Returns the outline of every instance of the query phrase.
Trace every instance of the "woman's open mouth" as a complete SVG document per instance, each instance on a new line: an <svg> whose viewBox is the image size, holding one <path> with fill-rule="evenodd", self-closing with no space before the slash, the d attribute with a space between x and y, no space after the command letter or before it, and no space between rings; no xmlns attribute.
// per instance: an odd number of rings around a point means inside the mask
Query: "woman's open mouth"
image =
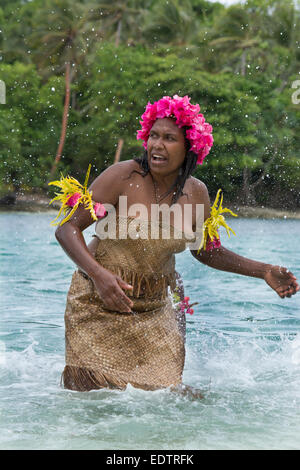
<svg viewBox="0 0 300 470"><path fill-rule="evenodd" d="M161 155L156 154L152 154L151 158L151 162L157 164L166 164L168 161L169 160L165 157Z"/></svg>

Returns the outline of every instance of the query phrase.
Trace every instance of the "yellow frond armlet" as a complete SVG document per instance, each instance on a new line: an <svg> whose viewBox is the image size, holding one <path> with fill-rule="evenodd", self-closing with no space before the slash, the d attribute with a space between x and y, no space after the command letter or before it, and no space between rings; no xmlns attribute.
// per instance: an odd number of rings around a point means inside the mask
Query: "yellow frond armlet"
<svg viewBox="0 0 300 470"><path fill-rule="evenodd" d="M51 225L62 225L70 219L80 204L84 205L86 209L90 211L91 217L96 221L100 218L105 216L107 212L102 204L93 202L92 197L92 192L88 192L87 186L91 168L91 164L90 163L86 175L84 185L80 183L74 178L69 176L65 177L62 174L60 180L50 182L47 184L56 186L60 189L60 193L55 193L56 195L50 202L51 205L54 201L58 201L61 203L61 207L57 216L51 223ZM56 222L63 212L65 218L60 222Z"/></svg>
<svg viewBox="0 0 300 470"><path fill-rule="evenodd" d="M233 213L230 209L222 207L223 199L223 193L221 196L220 202L219 202L220 194L222 190L219 188L216 198L212 207L211 208L211 214L209 218L204 222L203 227L202 240L198 252L199 253L201 249L209 251L220 246L220 236L218 232L218 227L223 226L226 230L229 237L231 232L236 235L234 231L230 228L226 222L224 217L222 214L228 211L232 216L237 217L237 214ZM218 201L220 206L218 208Z"/></svg>

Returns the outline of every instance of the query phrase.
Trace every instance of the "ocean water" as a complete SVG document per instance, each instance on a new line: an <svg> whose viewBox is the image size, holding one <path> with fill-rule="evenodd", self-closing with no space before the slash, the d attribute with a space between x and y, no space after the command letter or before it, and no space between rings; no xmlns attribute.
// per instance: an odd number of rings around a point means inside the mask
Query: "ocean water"
<svg viewBox="0 0 300 470"><path fill-rule="evenodd" d="M198 304L193 315L187 317L187 354L183 382L204 391L204 400L176 395L168 390L149 392L128 387L125 392L104 390L81 393L64 390L60 385L60 377L64 364L64 311L67 292L74 266L57 243L50 223L55 213L2 212L0 216L0 424L0 449L86 449L129 450L216 449L300 449L300 293L289 299L282 300L261 280L235 275L213 270L199 263L187 251L177 255L177 269L183 277L186 295ZM286 266L300 279L300 220L280 220L230 219L230 224L238 235L229 239L221 232L223 245L249 258ZM94 228L89 228L85 233L86 241L90 239Z"/></svg>

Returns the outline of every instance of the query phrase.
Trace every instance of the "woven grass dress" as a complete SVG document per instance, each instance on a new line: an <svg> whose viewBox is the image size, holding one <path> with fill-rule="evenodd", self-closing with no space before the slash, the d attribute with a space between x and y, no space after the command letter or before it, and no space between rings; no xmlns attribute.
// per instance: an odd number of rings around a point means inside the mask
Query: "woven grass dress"
<svg viewBox="0 0 300 470"><path fill-rule="evenodd" d="M151 228L149 222L140 221L138 228L134 227L135 237L120 238L120 233L130 232L130 224L136 223L134 218L117 216L116 225L116 237L99 240L95 258L103 267L118 275L126 282L133 286L133 291L128 294L133 302L132 313L123 313L109 310L105 307L91 279L79 270L74 272L68 293L65 317L66 365L61 377L65 388L81 391L103 388L113 388L124 389L129 384L135 387L148 390L177 386L181 383L185 359L184 324L185 319L181 317L171 300L170 291L176 287L175 254L185 250L187 240L182 232L171 226L165 226L159 223L154 238L149 235Z"/></svg>

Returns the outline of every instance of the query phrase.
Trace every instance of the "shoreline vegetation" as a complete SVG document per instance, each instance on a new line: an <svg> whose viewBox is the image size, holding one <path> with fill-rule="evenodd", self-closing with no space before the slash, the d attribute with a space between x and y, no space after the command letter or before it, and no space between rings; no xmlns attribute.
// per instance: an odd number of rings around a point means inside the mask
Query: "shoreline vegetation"
<svg viewBox="0 0 300 470"><path fill-rule="evenodd" d="M42 194L32 193L24 193L17 195L15 199L11 196L6 196L7 199L0 199L0 212L20 211L35 212L55 211L60 208L59 203L55 202L50 206L49 203L52 199ZM262 205L252 206L248 206L237 204L229 204L226 205L241 218L277 219L296 219L300 220L300 209L289 210L267 207ZM233 217L228 214L227 217Z"/></svg>

